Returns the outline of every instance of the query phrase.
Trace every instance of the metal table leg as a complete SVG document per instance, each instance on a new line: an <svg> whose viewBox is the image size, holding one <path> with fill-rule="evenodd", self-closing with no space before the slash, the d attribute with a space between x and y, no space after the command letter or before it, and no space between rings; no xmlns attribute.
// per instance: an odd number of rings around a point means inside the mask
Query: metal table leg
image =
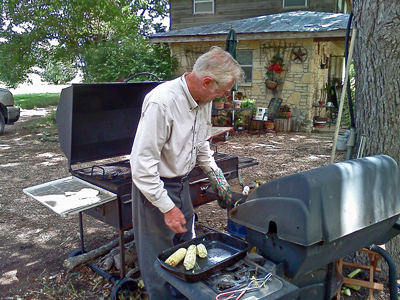
<svg viewBox="0 0 400 300"><path fill-rule="evenodd" d="M81 253L85 253L84 247L83 224L82 212L79 212L79 222L80 232L81 248Z"/></svg>

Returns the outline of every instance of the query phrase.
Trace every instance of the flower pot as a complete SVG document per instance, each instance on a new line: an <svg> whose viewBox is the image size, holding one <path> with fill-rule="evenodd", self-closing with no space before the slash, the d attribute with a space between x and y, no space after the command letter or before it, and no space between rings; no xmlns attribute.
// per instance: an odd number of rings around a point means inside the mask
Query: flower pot
<svg viewBox="0 0 400 300"><path fill-rule="evenodd" d="M226 102L224 105L224 107L230 109L228 108L233 108L234 104L233 102Z"/></svg>
<svg viewBox="0 0 400 300"><path fill-rule="evenodd" d="M242 101L240 100L233 100L234 106L236 108L241 108L241 105Z"/></svg>
<svg viewBox="0 0 400 300"><path fill-rule="evenodd" d="M267 130L273 130L274 128L274 122L272 121L268 121L264 122L264 125Z"/></svg>
<svg viewBox="0 0 400 300"><path fill-rule="evenodd" d="M328 118L326 117L315 117L315 120L318 121L322 121L327 122L328 120Z"/></svg>
<svg viewBox="0 0 400 300"><path fill-rule="evenodd" d="M239 131L244 131L245 129L245 125L244 124L240 124L236 126L236 130Z"/></svg>
<svg viewBox="0 0 400 300"><path fill-rule="evenodd" d="M214 105L215 109L223 109L225 104L224 102L214 102Z"/></svg>
<svg viewBox="0 0 400 300"><path fill-rule="evenodd" d="M277 89L276 88L278 84L275 82L271 80L266 80L265 83L267 88L271 90Z"/></svg>

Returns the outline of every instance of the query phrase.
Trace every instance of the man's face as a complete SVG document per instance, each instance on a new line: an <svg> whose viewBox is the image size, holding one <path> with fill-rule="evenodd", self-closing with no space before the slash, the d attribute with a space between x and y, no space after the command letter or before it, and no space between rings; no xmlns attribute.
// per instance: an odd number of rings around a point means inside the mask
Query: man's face
<svg viewBox="0 0 400 300"><path fill-rule="evenodd" d="M216 97L221 97L225 98L229 96L232 88L234 84L234 80L228 84L224 86L220 84L219 83L219 82L211 77L205 77L204 85L205 87L202 97L202 99L198 102L209 103Z"/></svg>

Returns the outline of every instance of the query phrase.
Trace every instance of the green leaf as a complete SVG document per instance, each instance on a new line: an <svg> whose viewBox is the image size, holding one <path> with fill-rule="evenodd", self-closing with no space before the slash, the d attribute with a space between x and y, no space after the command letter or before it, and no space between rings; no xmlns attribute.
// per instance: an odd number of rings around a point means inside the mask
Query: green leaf
<svg viewBox="0 0 400 300"><path fill-rule="evenodd" d="M78 69L82 70L86 81L111 81L121 76L128 76L137 72L148 71L155 73L162 78L171 78L173 72L177 65L176 61L170 54L166 46L151 45L146 37L149 33L164 29L160 24L168 12L168 1L164 0L135 1L129 2L117 0L113 1L105 0L68 1L36 0L27 1L21 0L10 0L0 2L2 30L2 36L0 40L0 81L11 87L15 87L28 80L28 74L32 73L35 67L41 67L45 70L40 73L46 80L55 83L62 83L68 81ZM58 70L51 70L54 66Z"/></svg>

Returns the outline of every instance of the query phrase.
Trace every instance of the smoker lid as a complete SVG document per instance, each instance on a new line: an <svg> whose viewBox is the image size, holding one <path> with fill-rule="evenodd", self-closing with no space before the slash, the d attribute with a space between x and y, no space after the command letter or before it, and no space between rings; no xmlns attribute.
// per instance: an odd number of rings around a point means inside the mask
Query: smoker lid
<svg viewBox="0 0 400 300"><path fill-rule="evenodd" d="M250 229L266 234L271 231L276 233L280 239L307 246L323 241L330 242L400 214L400 183L399 168L397 164L391 157L383 155L369 157L347 161L276 179L257 188L248 197L246 203L237 207L236 213L232 216L232 220Z"/></svg>
<svg viewBox="0 0 400 300"><path fill-rule="evenodd" d="M74 84L62 90L56 114L57 125L59 136L60 146L67 158L70 166L77 163L125 155L130 153L137 126L140 118L143 99L147 93L161 82L133 82L131 83L105 83L83 84Z"/></svg>

